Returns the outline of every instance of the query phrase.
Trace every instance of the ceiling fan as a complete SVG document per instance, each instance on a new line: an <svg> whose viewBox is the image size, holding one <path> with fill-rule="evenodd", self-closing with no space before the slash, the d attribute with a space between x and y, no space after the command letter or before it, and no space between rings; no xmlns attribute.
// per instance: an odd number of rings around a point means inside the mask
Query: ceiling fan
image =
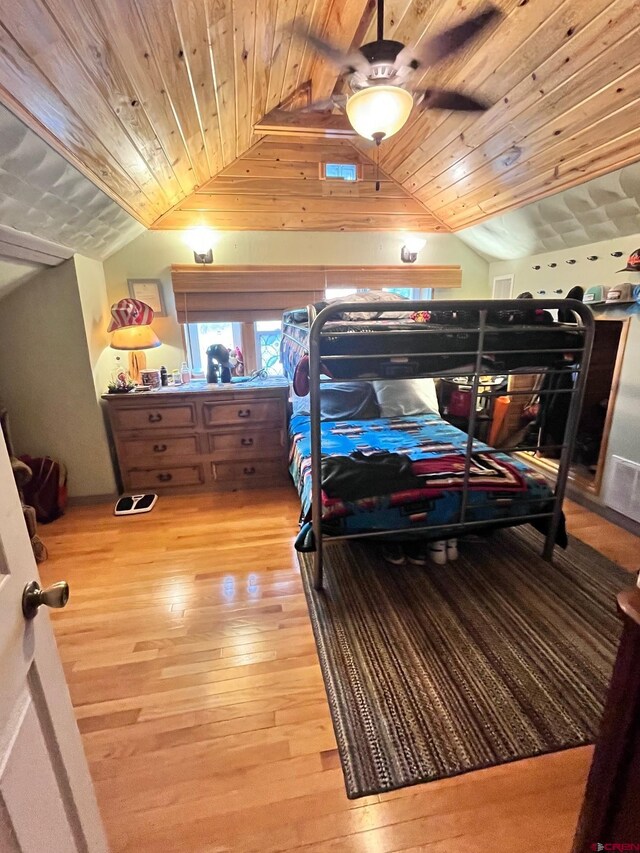
<svg viewBox="0 0 640 853"><path fill-rule="evenodd" d="M307 41L313 49L341 69L341 74L347 75L351 94L335 95L324 101L313 102L297 111L326 111L337 107L345 110L351 124L358 134L379 144L400 130L408 119L413 108L459 111L484 111L491 105L457 91L434 88L415 90L409 85L411 76L417 71L424 71L458 51L503 13L491 4L482 12L457 25L429 38L419 47L406 46L400 42L384 38L384 0L377 0L377 40L348 53L295 23L292 28L294 35Z"/></svg>

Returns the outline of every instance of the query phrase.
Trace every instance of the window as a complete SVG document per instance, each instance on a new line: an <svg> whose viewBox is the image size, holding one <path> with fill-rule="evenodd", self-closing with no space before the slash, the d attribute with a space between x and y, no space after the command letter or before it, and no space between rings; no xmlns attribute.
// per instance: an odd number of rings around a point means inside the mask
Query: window
<svg viewBox="0 0 640 853"><path fill-rule="evenodd" d="M283 368L280 358L280 348L282 333L281 321L256 321L255 326L256 354L258 369L264 369L269 376L283 376Z"/></svg>
<svg viewBox="0 0 640 853"><path fill-rule="evenodd" d="M214 344L222 344L231 350L237 346L245 355L251 349L243 339L243 327L242 323L220 322L218 323L195 323L186 325L186 331L189 344L191 369L195 375L206 374L207 364L206 348ZM257 368L266 370L269 376L283 376L283 369L280 359L281 321L258 321L254 323L255 347ZM246 364L247 370L253 369L252 365Z"/></svg>
<svg viewBox="0 0 640 853"><path fill-rule="evenodd" d="M357 164L335 163L324 163L321 172L321 179L334 180L338 180L350 182L354 182L362 179L359 168Z"/></svg>
<svg viewBox="0 0 640 853"><path fill-rule="evenodd" d="M193 323L187 325L187 334L191 358L190 360L192 372L196 374L206 373L206 366L207 362L206 349L211 345L219 343L230 349L240 346L242 350L240 324L228 322L219 322L217 323Z"/></svg>
<svg viewBox="0 0 640 853"><path fill-rule="evenodd" d="M191 323L184 326L189 349L191 370L195 376L206 375L207 365L206 349L211 345L220 343L231 350L238 346L245 356L245 366L248 372L256 368L266 371L269 376L283 376L283 368L280 358L282 328L280 320L263 320L253 323L253 347L251 339L243 339L243 335L251 334L251 324L227 322L199 323ZM383 289L414 300L433 298L432 289L392 288ZM325 290L326 299L338 297L346 299L353 294L368 293L366 288L333 287ZM255 366L252 362L252 355L255 349Z"/></svg>

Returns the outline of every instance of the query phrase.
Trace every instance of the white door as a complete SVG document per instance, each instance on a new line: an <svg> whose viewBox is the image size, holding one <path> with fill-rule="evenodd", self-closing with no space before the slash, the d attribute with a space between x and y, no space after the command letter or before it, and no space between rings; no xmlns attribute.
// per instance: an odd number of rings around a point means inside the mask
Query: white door
<svg viewBox="0 0 640 853"><path fill-rule="evenodd" d="M24 585L39 579L6 448L0 432L0 852L12 853L104 853L108 848L70 699L45 606L40 607L33 619L26 619L21 608Z"/></svg>
<svg viewBox="0 0 640 853"><path fill-rule="evenodd" d="M493 278L492 295L492 299L508 299L512 298L512 294L514 275L509 274L509 275L498 276Z"/></svg>

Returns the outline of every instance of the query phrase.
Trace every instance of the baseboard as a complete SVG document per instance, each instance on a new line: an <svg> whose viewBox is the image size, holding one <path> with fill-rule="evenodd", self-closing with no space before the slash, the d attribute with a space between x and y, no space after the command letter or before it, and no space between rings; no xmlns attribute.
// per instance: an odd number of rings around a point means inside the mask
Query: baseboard
<svg viewBox="0 0 640 853"><path fill-rule="evenodd" d="M568 482L566 493L567 497L576 503L588 509L598 515L635 535L640 537L640 524L618 512L598 502L595 498L578 488L572 486Z"/></svg>
<svg viewBox="0 0 640 853"><path fill-rule="evenodd" d="M74 496L70 496L67 502L67 506L71 507L76 506L83 506L108 503L112 503L116 501L119 495L116 491L114 493L98 495Z"/></svg>

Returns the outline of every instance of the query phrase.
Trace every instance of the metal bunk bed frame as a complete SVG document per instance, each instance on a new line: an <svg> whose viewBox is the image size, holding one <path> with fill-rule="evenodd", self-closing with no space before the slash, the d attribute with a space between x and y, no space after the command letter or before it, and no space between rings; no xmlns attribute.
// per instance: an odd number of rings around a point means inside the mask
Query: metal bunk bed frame
<svg viewBox="0 0 640 853"><path fill-rule="evenodd" d="M484 351L484 342L489 312L511 312L527 310L568 308L582 321L576 328L583 331L581 347L572 347L570 351L580 356L573 371L578 373L573 389L552 390L545 393L572 393L562 444L556 445L561 451L553 498L553 508L547 511L509 517L509 525L545 518L550 519L543 549L543 558L551 562L562 515L562 507L584 394L595 328L593 315L589 308L576 300L536 299L532 300L454 300L359 303L342 302L329 305L316 314L314 306L308 306L309 333L307 342L309 359L313 537L314 541L314 589L323 589L323 549L321 469L322 445L320 393L321 377L321 361L352 360L360 358L390 357L388 353L359 355L333 355L321 357L321 342L326 322L345 312L450 311L478 312L478 350L454 353L475 359L472 373L465 368L464 373L472 378L472 384L461 503L458 521L444 525L411 527L411 532L423 530L430 533L440 530L450 536L492 524L488 520L475 521L467 520L470 475L481 375L548 374L554 372L547 367L537 369L534 364L525 368L492 370L483 365L483 356L522 352L559 354L569 350L545 347L523 350L516 349ZM328 541L389 535L395 530L378 530L327 536ZM452 325L433 326L425 324L430 334L468 333L471 328ZM441 369L396 378L439 378L448 372ZM411 352L411 356L441 357L451 355L450 350L426 353ZM531 325L508 324L504 330L525 332L531 330ZM369 331L365 334L403 334L396 331ZM529 390L509 392L511 396L533 393ZM324 381L347 382L353 379L329 379ZM416 323L412 331L421 330L421 325ZM402 357L405 353L394 353L394 357ZM393 376L366 377L388 379ZM551 327L540 325L541 332Z"/></svg>

